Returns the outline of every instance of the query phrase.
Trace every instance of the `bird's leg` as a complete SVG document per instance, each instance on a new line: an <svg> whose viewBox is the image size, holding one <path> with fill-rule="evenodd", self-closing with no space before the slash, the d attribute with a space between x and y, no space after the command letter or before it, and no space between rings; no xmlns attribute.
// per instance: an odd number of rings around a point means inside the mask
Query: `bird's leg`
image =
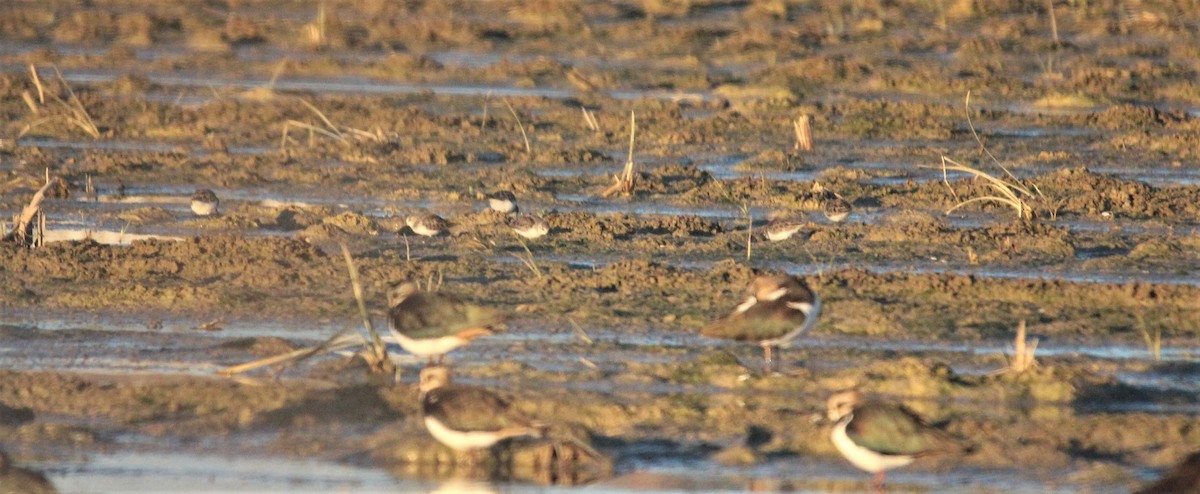
<svg viewBox="0 0 1200 494"><path fill-rule="evenodd" d="M882 470L876 473L873 479L872 485L873 489L876 494L884 494L884 487L886 471Z"/></svg>
<svg viewBox="0 0 1200 494"><path fill-rule="evenodd" d="M764 357L765 375L769 375L773 373L774 362L772 352L772 346L765 344L761 346L763 346L764 353Z"/></svg>

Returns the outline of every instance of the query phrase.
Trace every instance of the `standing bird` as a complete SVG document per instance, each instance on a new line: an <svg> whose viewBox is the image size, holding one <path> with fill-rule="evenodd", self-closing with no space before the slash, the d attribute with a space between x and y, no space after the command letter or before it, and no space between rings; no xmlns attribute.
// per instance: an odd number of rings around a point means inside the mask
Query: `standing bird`
<svg viewBox="0 0 1200 494"><path fill-rule="evenodd" d="M12 464L11 460L6 453L0 452L0 493L7 494L11 493L30 494L50 494L58 492L51 482L41 473L31 470L20 468Z"/></svg>
<svg viewBox="0 0 1200 494"><path fill-rule="evenodd" d="M195 191L191 198L190 207L194 214L198 216L208 216L217 213L219 204L219 200L215 193L209 189L200 189Z"/></svg>
<svg viewBox="0 0 1200 494"><path fill-rule="evenodd" d="M768 240L773 242L782 241L790 238L800 231L804 227L804 223L796 218L784 215L776 217L770 220L764 230L764 235ZM811 235L811 231L807 231L807 235Z"/></svg>
<svg viewBox="0 0 1200 494"><path fill-rule="evenodd" d="M531 421L512 410L508 401L485 389L452 384L449 370L441 365L422 369L419 377L420 405L424 424L431 435L441 443L459 452L466 452L489 448L497 442L516 437L544 437L546 427Z"/></svg>
<svg viewBox="0 0 1200 494"><path fill-rule="evenodd" d="M824 202L823 211L826 218L833 222L840 222L846 219L852 210L851 204L835 193L831 193Z"/></svg>
<svg viewBox="0 0 1200 494"><path fill-rule="evenodd" d="M409 215L405 220L406 224L415 234L429 237L436 236L449 229L453 224L436 214L428 213Z"/></svg>
<svg viewBox="0 0 1200 494"><path fill-rule="evenodd" d="M846 391L832 395L827 402L827 417L835 423L830 438L835 447L848 461L861 470L875 474L872 488L881 493L887 470L908 465L917 458L942 453L961 453L967 450L957 440L939 429L929 426L918 416L903 406L877 402L864 402L862 394L856 391Z"/></svg>
<svg viewBox="0 0 1200 494"><path fill-rule="evenodd" d="M549 225L542 217L532 214L520 214L512 220L511 226L515 233L527 239L537 239L549 233Z"/></svg>
<svg viewBox="0 0 1200 494"><path fill-rule="evenodd" d="M760 275L753 280L747 289L748 297L727 316L711 323L700 332L705 336L755 342L763 347L766 372L770 373L773 369L772 349L776 347L787 346L794 338L814 327L820 313L820 299L800 277L786 275Z"/></svg>
<svg viewBox="0 0 1200 494"><path fill-rule="evenodd" d="M511 191L505 190L501 190L484 196L488 201L490 209L494 210L501 213L514 213L519 211L515 196Z"/></svg>
<svg viewBox="0 0 1200 494"><path fill-rule="evenodd" d="M1195 494L1200 493L1200 452L1195 452L1188 456L1158 481L1136 492L1135 494Z"/></svg>
<svg viewBox="0 0 1200 494"><path fill-rule="evenodd" d="M402 348L413 354L429 358L431 362L435 356L442 360L445 354L480 337L494 334L496 328L503 323L505 316L499 311L467 302L451 294L420 292L415 282L404 281L392 286L388 293L388 319L389 329Z"/></svg>

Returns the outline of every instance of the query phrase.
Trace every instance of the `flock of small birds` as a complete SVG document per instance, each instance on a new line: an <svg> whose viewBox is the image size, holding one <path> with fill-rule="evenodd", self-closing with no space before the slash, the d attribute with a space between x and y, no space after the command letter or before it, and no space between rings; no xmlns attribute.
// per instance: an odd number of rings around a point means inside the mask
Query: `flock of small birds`
<svg viewBox="0 0 1200 494"><path fill-rule="evenodd" d="M432 438L463 455L484 452L499 442L518 437L548 438L549 425L520 414L506 399L487 389L453 383L451 370L445 364L446 353L503 329L507 316L499 310L479 305L444 291L422 291L414 281L400 281L388 289L388 327L394 339L407 352L427 359L427 365L420 371L418 387L422 421ZM973 449L967 443L930 424L903 405L868 399L855 389L834 394L828 398L826 417L832 425L829 440L853 466L873 474L873 489L882 492L886 471L907 465L922 457L965 454ZM778 372L778 350L813 328L821 313L821 299L800 276L767 273L756 276L745 289L746 298L727 315L708 324L699 333L704 336L753 343L763 348L765 374ZM507 190L485 195L489 208L509 216L508 226L525 239L537 239L551 232L546 220L535 214L521 214L515 195ZM813 233L804 221L790 213L771 215L763 236L773 242ZM455 225L432 212L409 215L404 222L414 234L433 237L447 232ZM841 222L852 212L851 204L834 192L818 189L824 196L823 213L830 222ZM200 217L218 213L219 200L211 190L201 189L192 196L191 209ZM1186 462L1163 483L1177 477L1200 478L1200 474ZM552 439L569 441L587 454L600 458L598 452L572 437ZM1152 487L1139 492L1200 492L1194 483L1191 490L1157 490ZM1189 460L1193 467L1200 465L1200 453Z"/></svg>
<svg viewBox="0 0 1200 494"><path fill-rule="evenodd" d="M489 208L500 213L513 215L508 220L508 225L517 235L530 240L537 239L546 235L551 231L549 225L541 215L521 212L515 196L511 191L501 190L485 196ZM417 235L433 237L448 232L454 224L436 214L428 213L419 213L407 217L405 221L410 230Z"/></svg>
<svg viewBox="0 0 1200 494"><path fill-rule="evenodd" d="M488 390L453 383L451 370L445 365L445 354L502 329L506 316L501 311L478 305L444 291L426 292L409 280L394 284L388 291L388 327L394 338L406 352L428 359L419 376L419 398L423 422L430 435L453 450L464 453L485 450L499 442L516 437L545 438L549 426L515 412L509 401ZM851 391L829 397L828 417L834 424L831 442L854 466L877 475L875 486L882 487L885 470L909 464L920 456L966 451L958 440L931 426L903 406L864 400L861 394ZM774 373L778 366L777 352L814 326L821 313L821 299L801 277L782 274L761 274L746 289L746 299L725 316L710 323L700 333L705 336L755 343L763 348L765 372ZM417 235L438 236L453 225L435 214L423 213L406 217L407 226ZM782 241L805 229L804 222L788 214L771 218L764 236L770 241ZM517 215L509 224L522 237L535 238L548 234L549 226L537 215ZM487 195L488 207L498 212L516 214L520 211L512 192L502 191ZM825 213L831 221L843 221L850 212L850 203L833 195L826 202Z"/></svg>
<svg viewBox="0 0 1200 494"><path fill-rule="evenodd" d="M485 195L489 209L511 216L507 221L508 226L518 235L526 239L532 240L540 238L550 233L551 229L547 221L540 215L529 213L521 213L516 196L509 190L501 190ZM768 240L774 242L786 240L803 231L805 238L813 232L800 217L787 213L773 213L770 217L763 236ZM427 211L406 216L405 223L408 229L416 235L434 237L449 233L454 226L452 222L436 214ZM835 193L818 188L824 193L823 212L828 221L837 223L845 220L853 210L851 204ZM197 189L191 197L190 207L194 214L201 217L219 214L219 199L211 189Z"/></svg>

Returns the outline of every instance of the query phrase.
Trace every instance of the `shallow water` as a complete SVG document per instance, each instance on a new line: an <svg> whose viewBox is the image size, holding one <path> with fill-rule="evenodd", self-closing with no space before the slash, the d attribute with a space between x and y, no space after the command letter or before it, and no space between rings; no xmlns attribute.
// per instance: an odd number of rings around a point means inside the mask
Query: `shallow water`
<svg viewBox="0 0 1200 494"><path fill-rule="evenodd" d="M523 4L501 12L470 12L442 24L421 19L424 39L377 33L375 24L347 34L340 47L362 44L363 48L305 49L295 35L313 19L313 9L268 4L231 6L213 16L210 5L191 13L225 27L212 38L180 38L191 27L181 23L144 40L109 39L107 27L96 28L105 35L73 32L61 13L30 18L63 21L57 31L37 32L39 40L99 37L93 43L19 42L0 41L0 69L10 75L10 86L23 90L30 62L47 82L54 79L50 63L64 63L63 75L75 88L89 88L88 102L110 111L132 111L139 105L157 108L140 122L100 116L111 132L97 141L66 138L77 129L43 129L47 134L0 141L0 170L8 174L16 191L29 188L30 167L52 163L68 174L88 173L87 167L100 164L104 174L100 202L50 200L46 206L50 224L47 240L54 242L90 238L105 244L124 245L146 238L180 239L203 235L292 236L296 233L268 227L243 229L226 226L240 221L200 220L188 211L189 194L199 185L215 188L225 210L241 207L277 209L291 207L358 212L382 224L403 212L430 209L458 213L481 208L470 196L476 191L509 182L539 198L522 204L525 210L581 211L603 215L619 213L657 217L691 215L719 222L726 232L713 237L665 236L636 245L662 247L661 252L630 252L620 242L589 251L593 238L571 237L532 245L538 261L561 262L577 268L600 268L634 257L689 270L708 270L730 256L733 233L744 233L745 213L735 205L745 191L732 190L729 200L709 204L673 202L672 198L636 196L628 200L598 200L594 188L619 171L625 158L626 135L612 130L634 109L640 118L636 160L642 172L664 165L691 164L730 184L756 178L790 183L818 180L854 180L860 199L843 232L813 211L799 212L844 246L821 253L829 262L806 262L814 257L801 255L804 244L770 244L767 257L747 264L810 276L844 268L858 268L874 273L942 273L982 279L1054 280L1076 284L1127 283L1200 286L1190 239L1200 222L1197 218L1152 219L1104 218L1097 212L1075 212L1044 224L1069 229L1076 254L1023 263L1019 261L977 266L946 258L956 254L895 252L853 254L854 237L877 226L890 226L907 213L944 219L944 225L970 236L1008 221L1004 216L965 210L948 218L933 209L936 199L912 196L927 206L911 209L877 206L898 202L865 196L877 190L882 197L909 189L906 184L965 179L969 175L920 166L941 153L964 157L964 162L983 162L977 143L1017 162L1011 170L1023 179L1055 172L1067 162L1128 181L1149 184L1157 191L1175 189L1187 192L1200 184L1191 141L1172 134L1194 130L1188 122L1158 125L1154 115L1129 125L1104 113L1142 104L1166 111L1177 109L1200 118L1193 102L1185 100L1194 89L1173 72L1161 75L1173 87L1160 93L1183 101L1148 100L1126 88L1095 96L1100 103L1050 108L1034 103L1039 91L1105 93L1107 86L1092 87L1075 74L1064 78L1050 67L1036 68L1026 55L1042 49L994 32L964 35L955 31L981 21L970 16L945 27L930 47L922 17L905 29L906 12L927 10L922 7L892 12L902 17L874 25L870 7L818 14L811 5L789 4L784 13L772 12L769 2L686 3L687 8L671 11L678 2L647 2L639 7L607 6L598 18L567 20L581 31L560 45L552 27L539 27L542 17L521 16ZM47 472L63 492L121 492L140 489L151 490L330 492L420 491L425 492L524 492L741 491L845 492L865 490L867 476L843 462L805 454L768 455L751 466L737 467L712 462L711 451L727 445L671 435L669 441L640 439L639 431L620 433L618 476L576 490L516 483L469 480L428 481L417 475L397 474L366 466L372 462L354 455L300 459L305 453L271 451L256 434L232 429L200 439L176 440L170 431L160 430L161 437L102 437L99 445L83 444L39 451L40 445L25 444L18 452L22 464ZM39 301L56 293L97 292L113 288L93 279L63 281L51 288L27 279L30 289L19 285L2 287L5 300L27 301L28 307L5 307L0 317L0 367L25 371L49 371L72 375L115 376L150 380L163 377L206 381L216 370L251 358L244 353L232 358L223 344L239 338L285 339L297 345L310 345L357 323L323 315L307 320L251 320L243 300L227 300L236 307L218 332L195 329L213 321L197 318L194 304L177 312L165 302L148 311L135 307L93 308L106 302L102 297L56 298L54 302L83 310L44 311ZM758 363L758 348L696 336L694 326L657 324L650 316L629 327L589 326L581 328L593 341L586 345L567 327L546 327L535 313L511 322L511 330L456 352L451 361L467 370L485 369L488 362L504 362L518 369L580 377L562 382L533 383L547 389L564 388L635 400L643 396L687 399L696 394L723 397L755 391L657 376L632 376L628 374L694 361L719 351L735 356L746 370ZM464 124L461 133L484 143L471 152L475 162L452 164L471 174L471 183L454 183L453 168L431 164L419 153L366 150L367 157L389 165L393 159L409 173L432 173L445 182L406 189L407 184L397 183L391 197L424 196L416 200L388 200L361 193L363 181L377 179L352 157L328 158L328 150L309 154L299 149L280 166L274 137L260 139L265 133L212 118L208 104L221 98L223 107L255 102L230 96L235 91L269 88L286 97L270 101L283 114L294 116L290 95L315 100L328 96L356 96L341 101L375 98L371 111L411 105L421 114L420 123L430 127L452 122ZM1200 408L1191 397L1200 392L1194 365L1200 361L1200 344L1187 334L1174 334L1167 324L1168 344L1155 359L1132 333L1092 336L1042 338L1037 355L1048 366L1096 367L1091 373L1137 392L1136 396L1120 402L1050 403L1048 409L1119 416L1129 413L1146 413L1150 420L1174 413L1190 419L1200 414ZM1115 471L1143 482L1158 472L1144 467L1148 458L1160 465L1167 460L1153 451L1179 445L1112 445L1116 453L1108 455L1108 445L1098 441L1099 450L1066 451L1071 467L1032 478L1017 469L982 469L964 465L946 471L902 470L889 475L892 489L908 492L1126 492L1109 486L1105 475ZM800 339L789 352L808 355L802 365L819 380L838 371L878 363L888 364L908 355L920 361L943 361L957 375L975 377L994 372L1012 351L1008 340L979 339L979 329L989 323L964 316L962 333L943 334L933 341L909 339L895 331L885 338L816 334ZM142 155L219 156L206 145L208 137L237 141L225 151L234 155L259 155L266 172L225 177L222 172L188 169L190 183L166 175L146 180L147 172L138 171L120 199L103 189L121 175L122 158ZM1133 79L1145 76L1141 66L1179 67L1178 54L1165 48L1148 57L1126 55L1120 49L1130 38L1155 50L1161 38L1121 23L1122 36L1097 50L1091 44L1108 37L1096 31L1083 36L1071 22L1063 36L1082 49L1063 51L1067 71L1079 71L1081 62L1069 59L1080 53L1096 53L1102 66L1127 68ZM499 98L521 98L534 145L557 151L576 148L609 153L606 163L572 163L570 159L524 160L518 145L493 139L496 133L513 133L506 117L479 120L478 109L497 111ZM495 242L488 244L468 236L422 240L417 256L439 257L436 268L462 269L468 256L484 257L499 274L498 282L521 286L510 265L517 261ZM917 87L903 77L934 67L954 67L956 84L984 84L980 116L974 125L981 139L974 141L959 120L932 122L924 117L947 120L945 106L960 107L959 96ZM821 125L816 127L819 150L798 163L770 164L782 168L757 170L752 162L767 151L788 148L792 137L786 122L797 112L814 112ZM382 123L398 151L424 144L429 135L455 136L457 129L406 129L404 124ZM266 20L289 33L286 45L275 45L272 32L252 32L248 42L223 42L236 33L238 16ZM1183 246L1178 265L1159 260L1151 244L1150 262L1139 264L1130 253L1144 242L1162 237ZM386 255L406 248L391 231L356 240L363 258ZM584 105L604 121L604 132L580 132L584 125L552 116L568 106L576 115ZM442 66L425 73L398 73L388 66L397 57L427 57ZM879 125L871 114L861 126L846 124L879 101L914 106L906 111L881 110L879 116L896 120ZM779 101L759 101L757 96L728 95L721 86L758 90L782 87L794 93ZM556 280L584 294L581 306L598 302L597 311L617 313L602 294L589 298L596 292ZM596 76L603 88L592 92L572 88L585 85L568 79L575 68ZM274 286L248 294L217 291L218 307L204 309L221 315L226 294L271 300ZM176 126L169 135L188 142L155 141L154 121L174 125L182 119L195 126ZM300 161L305 183L315 183L320 176L330 187L290 186L289 164ZM153 87L142 94L128 94L127 75L144 76ZM336 18L347 23L375 19L372 12L341 9ZM760 224L775 199L769 196L748 208L751 216ZM156 218L143 225L123 220L121 214L145 208ZM43 422L53 424L61 418L39 410L37 422L18 432L37 435ZM417 272L406 258L404 266L373 266L377 273ZM980 53L996 57L984 78L976 73ZM283 60L294 65L273 81L268 68ZM486 385L509 385L509 380L467 377L463 381ZM665 34L658 47L632 34L648 32ZM423 360L404 354L396 362L411 371ZM883 33L897 37L898 44L869 45ZM119 3L114 8L101 1L96 9L125 13L131 8ZM191 42L220 44L213 53L187 46ZM875 79L909 65L901 79ZM228 281L219 277L195 282L205 288ZM913 125L935 124L930 133L911 132ZM761 50L779 42L780 59ZM822 71L811 78L804 72L810 63ZM1034 25L1026 13L1012 13L1013 18ZM484 246L478 252L463 246L472 240ZM63 422L88 422L91 418L81 414ZM455 280L472 279L478 274L457 272ZM215 60L219 70L205 70L205 59ZM177 280L144 287L150 293ZM596 5L585 5L567 16L583 14ZM760 32L745 30L746 25L770 26ZM546 184L583 184L585 190ZM318 363L327 364L344 357L323 357ZM630 51L630 46L644 44L647 52ZM765 126L761 114L778 121ZM27 110L18 101L12 114ZM591 29L608 37L590 38ZM1004 46L1003 54L992 50L991 45ZM883 48L882 58L868 52ZM999 33L1012 32L999 24L996 20ZM831 77L829 73L846 70L847 74ZM726 373L742 372L731 364ZM975 411L992 405L975 403ZM409 175L390 173L401 181ZM808 403L787 406L815 408ZM401 22L399 30L415 27ZM1179 26L1155 26L1168 31ZM429 114L450 119L426 119ZM95 157L112 157L111 164ZM435 144L431 153L445 151ZM128 35L128 26L115 29ZM431 15L413 10L415 17ZM390 184L372 189L388 191ZM255 120L264 127L275 123ZM624 31L606 31L615 25ZM665 77L638 77L650 73ZM414 378L408 371L405 385Z"/></svg>
<svg viewBox="0 0 1200 494"><path fill-rule="evenodd" d="M134 451L124 449L116 452L90 454L73 462L59 462L43 465L35 463L24 465L35 470L42 470L61 492L95 493L146 492L212 492L216 491L261 492L342 492L349 493L426 490L431 486L426 483L400 481L380 470L352 466L326 461L301 461L281 458L237 456L158 451Z"/></svg>

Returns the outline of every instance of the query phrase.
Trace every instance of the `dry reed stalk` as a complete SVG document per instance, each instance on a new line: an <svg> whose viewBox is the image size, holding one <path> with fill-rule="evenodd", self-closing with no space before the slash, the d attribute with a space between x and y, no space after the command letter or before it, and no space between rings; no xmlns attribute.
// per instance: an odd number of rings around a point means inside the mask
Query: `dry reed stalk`
<svg viewBox="0 0 1200 494"><path fill-rule="evenodd" d="M40 80L40 78L34 65L31 62L28 66L31 76L32 81L37 89L38 95L38 100L43 106L45 103L45 93L44 88Z"/></svg>
<svg viewBox="0 0 1200 494"><path fill-rule="evenodd" d="M516 121L522 135L527 153L527 155L532 155L532 150L530 142L525 129L517 113L507 99L508 98L503 98L504 103Z"/></svg>
<svg viewBox="0 0 1200 494"><path fill-rule="evenodd" d="M4 236L5 241L15 241L24 246L32 247L39 243L39 237L44 238L45 220L41 212L41 205L45 198L46 194L53 185L47 174L46 183L36 192L28 205L24 207L20 215L14 218L13 229Z"/></svg>
<svg viewBox="0 0 1200 494"><path fill-rule="evenodd" d="M60 120L78 128L94 140L98 140L102 136L94 121L63 76L57 67L53 67L59 83L67 93L67 100L50 93L52 100L61 111L38 119L22 128L16 138L19 139L34 129L42 125ZM31 63L30 68L31 77L38 91L40 100L44 103L46 93L33 65ZM40 107L32 102L32 97L23 96L25 102L35 116L41 115Z"/></svg>
<svg viewBox="0 0 1200 494"><path fill-rule="evenodd" d="M806 114L801 116L793 121L793 124L795 136L794 151L799 152L811 152L814 148L811 130L811 116Z"/></svg>
<svg viewBox="0 0 1200 494"><path fill-rule="evenodd" d="M310 357L319 353L333 352L363 345L365 341L359 334L347 334L344 330L328 340L317 346L298 349L270 357L228 367L219 371L218 374L229 377L259 368L280 364L298 362Z"/></svg>
<svg viewBox="0 0 1200 494"><path fill-rule="evenodd" d="M628 156L623 173L614 177L614 184L601 193L602 197L610 197L619 193L626 195L630 194L634 191L636 184L635 179L634 168L635 164L633 158L637 126L635 113L631 111L630 128L630 142Z"/></svg>
<svg viewBox="0 0 1200 494"><path fill-rule="evenodd" d="M533 254L527 245L522 239L518 238L517 240L526 252L526 258L516 254L511 254L520 261L535 274L535 277L540 279L542 275L533 258Z"/></svg>
<svg viewBox="0 0 1200 494"><path fill-rule="evenodd" d="M957 209L972 203L991 201L1006 205L1013 209L1018 220L1030 220L1033 216L1032 208L1027 203L1024 198L1035 198L1034 193L1014 180L1010 181L1002 180L983 171L960 164L943 155L941 168L943 172L943 182L958 203L946 211L947 216ZM961 201L953 190L948 180L947 170L965 172L986 180L989 186L999 194L977 197Z"/></svg>
<svg viewBox="0 0 1200 494"><path fill-rule="evenodd" d="M572 318L568 317L567 320L571 325L574 332L582 341L589 345L593 345L594 342L581 326Z"/></svg>
<svg viewBox="0 0 1200 494"><path fill-rule="evenodd" d="M989 374L990 375L998 375L1008 373L1023 373L1038 366L1035 356L1038 341L1036 338L1031 340L1027 338L1026 327L1026 320L1021 320L1018 326L1013 346L1013 358L1006 358L1008 365Z"/></svg>
<svg viewBox="0 0 1200 494"><path fill-rule="evenodd" d="M274 365L293 365L314 356L335 352L355 347L365 346L366 355L362 354L372 371L396 375L396 367L388 355L386 346L371 322L365 306L364 295L358 272L354 265L353 260L345 244L339 244L348 268L353 293L369 339L351 332L349 328L341 330L317 346L304 348L238 365L228 367L219 371L219 374L231 377L251 370Z"/></svg>
<svg viewBox="0 0 1200 494"><path fill-rule="evenodd" d="M382 340L379 334L375 329L366 309L364 295L358 272L348 248L344 243L338 243L347 266L353 292L363 324L369 336L369 342L368 349L371 353L368 362L374 371L391 374L395 374L396 370L394 363L388 356L386 345Z"/></svg>
<svg viewBox="0 0 1200 494"><path fill-rule="evenodd" d="M1060 41L1056 16L1054 8L1054 0L1046 0L1046 4L1049 16L1050 25L1052 34L1053 43L1055 47L1060 46Z"/></svg>
<svg viewBox="0 0 1200 494"><path fill-rule="evenodd" d="M593 112L589 111L586 107L581 107L582 112L585 123L591 131L599 132L600 128L597 120Z"/></svg>
<svg viewBox="0 0 1200 494"><path fill-rule="evenodd" d="M289 137L289 130L294 127L309 131L309 147L315 145L315 135L320 134L343 145L351 144L350 137L354 137L361 141L382 141L383 137L381 132L372 133L364 130L347 127L340 127L336 125L322 112L308 101L302 99L298 100L307 108L314 113L325 126L321 127L291 119L285 121L280 143L280 151L285 153Z"/></svg>
<svg viewBox="0 0 1200 494"><path fill-rule="evenodd" d="M316 17L313 21L305 25L305 34L307 35L309 44L313 46L318 47L325 45L327 40L326 29L326 10L325 3L321 2L318 6Z"/></svg>
<svg viewBox="0 0 1200 494"><path fill-rule="evenodd" d="M746 245L746 259L748 263L751 259L752 251L753 225L753 221L750 212L750 208L747 202L743 202L742 211L746 218L748 227Z"/></svg>
<svg viewBox="0 0 1200 494"><path fill-rule="evenodd" d="M1028 340L1026 330L1026 320L1021 320L1018 326L1016 336L1014 342L1014 356L1010 366L1011 370L1017 373L1022 373L1037 366L1035 355L1038 339Z"/></svg>
<svg viewBox="0 0 1200 494"><path fill-rule="evenodd" d="M1137 317L1139 330L1147 349L1151 356L1156 361L1161 361L1162 355L1162 332L1161 328L1156 328L1152 336L1146 326L1145 319L1140 313Z"/></svg>

